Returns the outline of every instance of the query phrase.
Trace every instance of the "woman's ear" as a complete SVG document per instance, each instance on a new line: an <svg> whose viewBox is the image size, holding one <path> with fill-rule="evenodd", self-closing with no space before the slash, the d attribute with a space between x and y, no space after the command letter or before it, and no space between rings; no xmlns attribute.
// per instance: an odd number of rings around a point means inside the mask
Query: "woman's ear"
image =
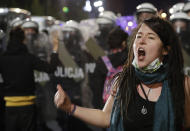
<svg viewBox="0 0 190 131"><path fill-rule="evenodd" d="M163 48L162 53L162 55L168 55L168 51L169 52L171 47L169 46L165 46L167 47Z"/></svg>

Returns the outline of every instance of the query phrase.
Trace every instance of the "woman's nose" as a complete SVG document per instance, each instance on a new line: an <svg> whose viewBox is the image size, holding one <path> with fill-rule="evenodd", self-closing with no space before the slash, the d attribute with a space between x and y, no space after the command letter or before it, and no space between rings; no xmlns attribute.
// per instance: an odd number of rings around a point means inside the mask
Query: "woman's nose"
<svg viewBox="0 0 190 131"><path fill-rule="evenodd" d="M139 44L145 44L146 42L146 38L142 36L139 41Z"/></svg>

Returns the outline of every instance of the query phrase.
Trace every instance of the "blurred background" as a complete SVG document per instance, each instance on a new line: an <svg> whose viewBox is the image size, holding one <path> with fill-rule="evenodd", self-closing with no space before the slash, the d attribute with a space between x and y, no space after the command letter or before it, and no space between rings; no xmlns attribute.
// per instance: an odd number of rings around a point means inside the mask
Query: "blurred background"
<svg viewBox="0 0 190 131"><path fill-rule="evenodd" d="M32 14L33 15L39 15L52 16L58 19L64 20L64 21L72 19L75 20L79 21L79 20L98 16L98 13L104 10L109 10L115 12L117 15L118 13L124 16L129 15L133 15L136 9L136 6L144 2L149 2L156 6L159 10L162 9L166 12L168 12L169 8L170 8L176 3L189 1L187 0L137 0L1 0L0 3L0 7L11 7L11 8L15 7L24 9L29 10Z"/></svg>
<svg viewBox="0 0 190 131"><path fill-rule="evenodd" d="M0 0L0 131L21 131L23 127L28 126L25 123L32 121L32 126L36 128L35 131L74 131L78 130L89 131L109 131L109 129L104 129L89 125L67 113L56 108L54 102L54 96L57 90L56 87L59 83L69 96L72 102L77 105L91 108L102 109L106 101L107 96L111 95L106 85L106 80L109 80L108 75L110 67L105 63L109 62L114 70L121 71L123 65L127 58L128 48L128 44L131 40L132 32L135 27L142 21L153 16L158 16L170 21L173 25L178 36L181 41L184 58L184 72L190 76L190 0L98 0ZM23 59L28 55L23 55L19 48L22 45L26 46L25 53L29 53L39 59L35 66L42 69L23 67L31 64L22 64ZM54 71L50 72L46 71L54 66ZM27 103L28 101L33 104L22 105L23 101ZM20 63L15 60L16 55L21 62ZM9 49L16 50L12 55ZM13 99L12 96L20 97L19 99ZM9 59L5 58L7 51ZM23 30L18 33L18 29ZM14 32L11 37L10 32ZM32 74L27 74L27 72L32 72ZM23 36L19 35L22 31ZM16 62L11 65L10 62ZM26 68L29 70L22 71ZM24 94L20 96L20 92ZM25 129L22 131L30 131ZM7 48L12 45L12 48ZM25 97L29 95L29 98ZM26 113L27 117L24 116ZM29 81L32 83L27 83Z"/></svg>

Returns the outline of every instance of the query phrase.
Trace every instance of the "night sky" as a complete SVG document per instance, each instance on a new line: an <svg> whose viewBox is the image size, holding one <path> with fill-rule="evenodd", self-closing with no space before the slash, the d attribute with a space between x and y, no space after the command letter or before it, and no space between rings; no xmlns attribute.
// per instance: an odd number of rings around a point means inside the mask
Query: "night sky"
<svg viewBox="0 0 190 131"><path fill-rule="evenodd" d="M49 15L54 17L65 21L66 20L73 19L78 21L85 18L90 17L97 17L99 12L98 13L97 8L96 8L92 6L93 10L90 14L89 16L86 11L85 13L82 8L85 4L85 0L0 0L0 7L17 7L19 8L26 9L32 12L32 15ZM119 13L123 16L130 15L134 15L136 8L136 6L144 2L148 2L153 4L154 6L158 8L158 10L162 9L167 13L169 9L170 8L175 4L180 2L184 2L188 0L103 0L104 4L105 10L109 10L112 11L117 14ZM69 13L65 14L62 11L62 7L66 5L66 6L69 6L70 10ZM36 2L40 3L40 8L38 5L38 8L33 8L32 5ZM98 0L90 0L92 4ZM44 11L39 12L40 9Z"/></svg>

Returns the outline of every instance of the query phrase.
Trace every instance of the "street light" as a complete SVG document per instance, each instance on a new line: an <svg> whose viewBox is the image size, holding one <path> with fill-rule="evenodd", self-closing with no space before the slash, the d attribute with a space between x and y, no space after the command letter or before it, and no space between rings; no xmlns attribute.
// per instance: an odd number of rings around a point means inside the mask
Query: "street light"
<svg viewBox="0 0 190 131"><path fill-rule="evenodd" d="M104 11L104 7L99 7L98 10L99 12L103 12Z"/></svg>
<svg viewBox="0 0 190 131"><path fill-rule="evenodd" d="M92 10L91 4L89 0L87 0L83 9L84 11L91 12Z"/></svg>
<svg viewBox="0 0 190 131"><path fill-rule="evenodd" d="M94 3L94 7L99 7L103 5L103 2L101 1L97 1L95 2Z"/></svg>

